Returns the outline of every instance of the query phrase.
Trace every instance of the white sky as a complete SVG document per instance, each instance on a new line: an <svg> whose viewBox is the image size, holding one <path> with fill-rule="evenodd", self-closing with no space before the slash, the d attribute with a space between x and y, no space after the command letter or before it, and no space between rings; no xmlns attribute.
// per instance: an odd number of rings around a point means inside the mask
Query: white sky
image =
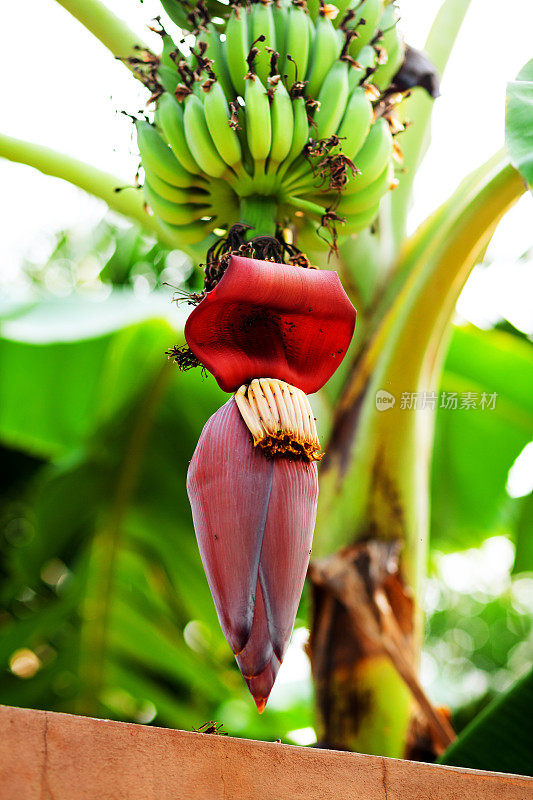
<svg viewBox="0 0 533 800"><path fill-rule="evenodd" d="M121 109L134 112L143 107L143 90L125 69L54 0L20 0L2 5L4 77L0 86L0 129L7 134L38 141L111 171L126 182L131 181L137 162L129 120L120 114ZM416 198L410 221L411 229L452 192L464 175L496 151L503 144L505 85L532 55L533 5L529 0L473 0L442 86L442 96L435 105L432 144L416 183ZM0 244L0 265L4 281L17 275L23 253L38 253L52 232L70 226L90 227L105 213L104 204L66 183L42 175L31 169L0 160L1 218L4 222ZM501 225L490 251L497 264L491 269L474 275L458 309L462 315L483 326L506 314L518 327L533 333L533 271L528 263L515 266L516 259L532 246L533 199L527 195ZM421 47L440 0L401 0L402 25L408 42ZM108 0L108 5L156 47L159 39L145 28L150 19L161 11L158 0Z"/></svg>

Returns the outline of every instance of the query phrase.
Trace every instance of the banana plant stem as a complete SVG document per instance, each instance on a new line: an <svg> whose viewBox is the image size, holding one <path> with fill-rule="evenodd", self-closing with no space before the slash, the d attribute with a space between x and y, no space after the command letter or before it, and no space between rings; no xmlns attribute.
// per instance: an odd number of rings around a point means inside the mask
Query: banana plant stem
<svg viewBox="0 0 533 800"><path fill-rule="evenodd" d="M429 223L433 231L423 230L421 241L407 248L412 261L407 278L361 357L353 363L346 390L337 405L332 433L320 474L320 494L313 552L315 559L358 540L383 544L393 541L402 547L401 576L417 599L426 562L429 527L429 468L433 436L434 414L402 408L403 393L435 393L456 300L482 249L486 246L502 216L526 189L518 173L510 165L498 166L466 182ZM344 650L336 662L336 639L330 638L329 663L342 665L329 677L335 690L327 699L350 696L349 714L340 702L333 706L318 702L319 715L326 739L340 729L342 735L335 745L360 751L402 755L409 718L410 698L404 691L407 684L420 704L424 703L402 652L383 641L383 657L360 659L358 649L349 670ZM409 641L415 654L420 646L422 625L420 607L415 604ZM383 412L376 408L376 400L383 390L396 402ZM439 719L433 715L432 724L437 726L442 747L448 734ZM386 741L378 738L383 730L396 731L394 736L387 734ZM328 630L339 630L333 621ZM316 618L322 619L319 605ZM363 709L354 715L353 708Z"/></svg>
<svg viewBox="0 0 533 800"><path fill-rule="evenodd" d="M357 430L350 466L341 468L343 492L338 494L340 463L334 453L335 447L329 447L330 461L323 466L315 550L320 554L326 544L328 550L346 545L346 534L362 533L372 501L373 487L364 484L360 477L373 475L371 462L377 457L376 468L387 473L388 486L394 485L396 501L403 509L397 538L407 540L406 557L410 562L406 574L411 585L416 591L426 535L427 513L419 506L419 499L426 496L417 483L422 480L432 431L415 431L411 423L425 421L426 417L401 411L399 399L395 407L382 414L376 411L374 403L376 391L385 387L395 397L400 398L403 391L432 391L436 385L446 334L456 301L482 247L488 243L500 219L526 189L517 171L508 164L480 177L477 187L472 186L464 199L460 190L452 200L456 210L434 250L430 240L417 254L408 279L372 338L367 351L355 365L338 406L338 423L352 408L359 408ZM375 531L392 530L390 521L377 515L371 521ZM337 443L343 452L351 446L345 439ZM438 215L435 223L443 222Z"/></svg>
<svg viewBox="0 0 533 800"><path fill-rule="evenodd" d="M255 195L247 197L241 199L240 208L240 221L251 226L250 237L263 236L274 236L276 227L276 199Z"/></svg>
<svg viewBox="0 0 533 800"><path fill-rule="evenodd" d="M122 188L124 182L112 175L67 155L39 145L0 134L0 157L30 166L45 174L65 180L105 201L110 208L142 224L144 228L155 233L163 240L164 236L158 230L155 219L146 212L142 193L133 186Z"/></svg>
<svg viewBox="0 0 533 800"><path fill-rule="evenodd" d="M149 48L136 33L130 29L126 23L118 17L99 0L55 0L62 6L97 38L104 46L108 48L115 57L123 59L133 56L140 50L145 50Z"/></svg>

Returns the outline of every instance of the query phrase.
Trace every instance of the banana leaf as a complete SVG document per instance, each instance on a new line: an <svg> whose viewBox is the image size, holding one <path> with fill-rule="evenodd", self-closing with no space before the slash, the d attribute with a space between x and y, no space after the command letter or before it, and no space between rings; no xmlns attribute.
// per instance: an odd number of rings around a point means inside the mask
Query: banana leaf
<svg viewBox="0 0 533 800"><path fill-rule="evenodd" d="M500 695L476 717L439 759L439 763L454 766L497 771L527 775L533 775L533 728L531 721L533 714L533 670L531 670L506 691Z"/></svg>
<svg viewBox="0 0 533 800"><path fill-rule="evenodd" d="M506 144L511 162L516 168L530 187L533 183L533 60L530 60L520 71L515 80L509 83L507 89L506 136Z"/></svg>

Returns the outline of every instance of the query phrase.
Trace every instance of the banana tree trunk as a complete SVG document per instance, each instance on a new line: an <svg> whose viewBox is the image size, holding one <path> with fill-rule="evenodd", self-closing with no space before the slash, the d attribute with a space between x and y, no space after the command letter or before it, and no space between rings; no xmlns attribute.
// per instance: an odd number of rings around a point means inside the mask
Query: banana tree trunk
<svg viewBox="0 0 533 800"><path fill-rule="evenodd" d="M365 344L355 358L338 403L322 472L313 565L310 571L313 599L313 616L309 649L316 686L319 741L326 746L398 757L404 755L413 701L422 709L437 751L454 737L447 721L431 708L415 676L421 640L420 590L425 569L429 528L429 480L435 401L423 410L406 407L402 394L435 397L455 304L469 274L505 212L516 202L526 188L517 172L500 155L468 177L449 201L419 230L405 248L391 280L396 293L376 325L368 324ZM390 403L380 406L381 393Z"/></svg>

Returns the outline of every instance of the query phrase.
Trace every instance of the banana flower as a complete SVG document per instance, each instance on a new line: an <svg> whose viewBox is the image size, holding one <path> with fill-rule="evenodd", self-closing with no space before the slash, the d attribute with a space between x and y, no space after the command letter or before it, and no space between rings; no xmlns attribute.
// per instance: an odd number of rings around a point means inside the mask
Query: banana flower
<svg viewBox="0 0 533 800"><path fill-rule="evenodd" d="M200 554L222 629L259 711L263 711L290 640L309 561L318 497L317 461L322 457L315 422L307 396L321 388L342 361L353 334L356 313L335 273L233 256L221 279L192 312L185 327L187 343L197 358L212 372L222 389L235 395L207 421L189 467L187 487Z"/></svg>

